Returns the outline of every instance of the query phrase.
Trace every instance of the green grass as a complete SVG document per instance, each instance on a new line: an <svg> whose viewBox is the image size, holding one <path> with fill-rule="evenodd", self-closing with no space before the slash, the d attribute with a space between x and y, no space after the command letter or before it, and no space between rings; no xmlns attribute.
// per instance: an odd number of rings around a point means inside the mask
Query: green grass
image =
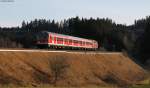
<svg viewBox="0 0 150 88"><path fill-rule="evenodd" d="M130 88L150 88L150 85L137 85L129 87Z"/></svg>
<svg viewBox="0 0 150 88"><path fill-rule="evenodd" d="M146 78L148 78L144 80L139 83L141 85L135 85L128 87L131 88L150 88L150 71L148 69L147 71Z"/></svg>

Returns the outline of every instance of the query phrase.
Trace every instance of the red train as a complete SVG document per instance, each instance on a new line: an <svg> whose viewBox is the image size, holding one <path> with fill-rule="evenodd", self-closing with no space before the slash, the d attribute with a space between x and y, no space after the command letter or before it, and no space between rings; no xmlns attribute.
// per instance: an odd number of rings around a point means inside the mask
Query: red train
<svg viewBox="0 0 150 88"><path fill-rule="evenodd" d="M77 37L70 36L66 35L60 34L50 32L42 31L44 32L39 32L41 33L37 34L37 40L36 44L40 47L45 48L45 47L50 48L61 48L76 49L83 49L96 50L98 48L98 44L97 41L93 40L86 39Z"/></svg>

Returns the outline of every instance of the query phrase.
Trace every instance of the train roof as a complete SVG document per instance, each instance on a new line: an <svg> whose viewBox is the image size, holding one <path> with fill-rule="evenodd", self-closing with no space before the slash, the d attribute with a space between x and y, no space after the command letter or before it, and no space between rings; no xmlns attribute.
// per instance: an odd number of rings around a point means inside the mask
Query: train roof
<svg viewBox="0 0 150 88"><path fill-rule="evenodd" d="M84 41L82 40L90 42L92 41L94 41L97 42L94 40L88 39L77 37L72 36L68 35L55 33L46 31L42 31L47 33L50 34L56 35L70 39L80 40Z"/></svg>

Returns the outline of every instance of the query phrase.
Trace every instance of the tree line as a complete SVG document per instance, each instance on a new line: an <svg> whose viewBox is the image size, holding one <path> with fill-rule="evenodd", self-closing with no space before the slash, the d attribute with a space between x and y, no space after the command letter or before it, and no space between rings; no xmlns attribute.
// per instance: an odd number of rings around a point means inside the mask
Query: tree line
<svg viewBox="0 0 150 88"><path fill-rule="evenodd" d="M101 18L103 19L97 18L96 19L92 18L88 19L84 18L79 18L79 16L75 17L63 20L64 21L57 22L54 20L36 19L32 21L29 22L23 21L21 27L3 28L0 27L0 47L3 48L32 48L35 46L36 34L41 31L47 31L74 36L90 39L94 39L94 40L98 41L100 50L113 51L121 51L123 50L127 52L132 56L136 58L137 58L144 63L148 60L149 56L149 52L150 48L149 44L150 44L149 40L150 38L149 32L150 24L150 18L149 16L143 19L138 20L137 19L133 25L127 26L123 24L117 24L110 19L106 18Z"/></svg>

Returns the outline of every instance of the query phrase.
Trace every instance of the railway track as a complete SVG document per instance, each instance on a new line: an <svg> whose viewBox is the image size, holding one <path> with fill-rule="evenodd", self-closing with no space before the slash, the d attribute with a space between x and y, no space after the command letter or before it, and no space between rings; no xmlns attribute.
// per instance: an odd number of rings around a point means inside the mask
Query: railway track
<svg viewBox="0 0 150 88"><path fill-rule="evenodd" d="M47 53L45 52L50 53L54 53L52 52L61 53L66 53L79 54L121 54L121 52L111 52L97 51L83 51L79 50L81 51L77 50L51 50L37 49L0 49L0 52L36 52Z"/></svg>

